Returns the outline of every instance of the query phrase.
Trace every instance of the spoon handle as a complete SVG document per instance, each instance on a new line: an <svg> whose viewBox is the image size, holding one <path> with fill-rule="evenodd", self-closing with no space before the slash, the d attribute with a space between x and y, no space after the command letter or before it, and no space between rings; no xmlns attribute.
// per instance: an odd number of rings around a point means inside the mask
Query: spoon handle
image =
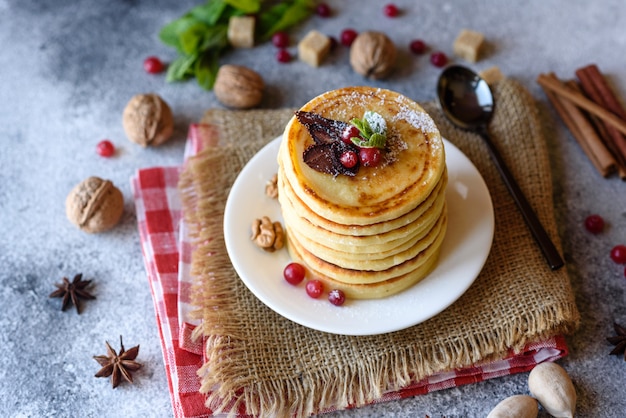
<svg viewBox="0 0 626 418"><path fill-rule="evenodd" d="M492 158L505 184L517 205L530 230L538 244L551 269L556 270L563 266L564 262L551 239L541 224L536 214L509 170L492 140L487 132L484 131L479 133L487 145Z"/></svg>

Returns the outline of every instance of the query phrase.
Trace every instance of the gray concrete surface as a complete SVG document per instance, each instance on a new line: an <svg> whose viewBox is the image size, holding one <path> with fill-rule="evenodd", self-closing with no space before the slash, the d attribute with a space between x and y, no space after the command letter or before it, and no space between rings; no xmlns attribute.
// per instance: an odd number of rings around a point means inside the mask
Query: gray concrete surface
<svg viewBox="0 0 626 418"><path fill-rule="evenodd" d="M166 85L163 75L145 75L141 61L150 54L171 61L175 53L157 40L158 29L199 2L191 1L64 1L0 0L0 416L118 417L122 416L165 417L172 414L150 293L141 256L128 178L140 167L181 164L187 124L198 120L205 109L219 105L211 92L202 91L194 82ZM391 79L383 82L365 81L349 68L347 50L340 48L317 70L297 61L283 66L274 61L274 46L267 44L226 56L222 62L246 64L259 70L268 86L262 107L298 106L315 95L335 87L365 83L395 89L417 100L434 100L434 85L440 70L430 65L427 56L412 57L405 46L415 37L451 55L452 42L462 27L482 31L489 41L486 57L473 67L479 70L497 64L504 73L521 81L535 95L545 120L553 167L555 207L567 263L582 316L581 329L568 340L572 354L560 363L569 371L577 387L579 417L618 417L626 415L626 361L608 354L612 347L604 339L611 334L613 320L626 325L626 282L623 266L616 266L608 257L611 246L626 242L626 184L617 178L602 179L556 117L534 80L540 72L553 71L563 78L573 77L574 69L595 61L608 76L622 98L626 98L626 9L622 0L501 2L494 0L419 2L396 0L404 15L394 20L382 16L382 1L343 2L330 0L336 15L329 19L313 18L292 32L294 41L313 28L337 37L343 28L384 30L402 50L400 67ZM329 416L484 417L499 401L513 394L528 393L525 373L404 400L336 413ZM125 214L120 225L107 234L95 235L83 234L65 219L64 198L75 184L92 174L111 179L125 194ZM175 138L159 149L144 149L126 140L121 123L121 111L132 94L157 91L173 108L176 120ZM136 374L136 383L111 390L107 381L92 377L99 368L91 356L104 353L104 340L117 344L121 333L128 347L141 343L140 359L146 366ZM54 283L80 272L94 280L97 300L86 303L83 315L59 311L59 300L47 299ZM600 213L610 225L601 237L590 236L581 226L586 214ZM101 138L110 138L118 146L118 155L110 160L97 157L93 148Z"/></svg>

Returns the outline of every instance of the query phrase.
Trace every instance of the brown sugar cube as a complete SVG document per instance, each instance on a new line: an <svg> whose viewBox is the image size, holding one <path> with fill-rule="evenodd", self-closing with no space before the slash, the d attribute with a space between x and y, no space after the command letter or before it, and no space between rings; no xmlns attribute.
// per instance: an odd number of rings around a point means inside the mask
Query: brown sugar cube
<svg viewBox="0 0 626 418"><path fill-rule="evenodd" d="M484 41L484 34L471 30L463 29L454 42L453 47L454 54L469 62L475 63L479 57L481 47Z"/></svg>
<svg viewBox="0 0 626 418"><path fill-rule="evenodd" d="M330 50L331 46L331 41L329 37L315 30L311 30L302 40L298 45L298 55L300 60L307 63L312 66L317 67L319 66Z"/></svg>
<svg viewBox="0 0 626 418"><path fill-rule="evenodd" d="M254 46L255 18L252 16L234 16L229 19L229 23L227 31L227 36L230 44L236 48L250 48Z"/></svg>
<svg viewBox="0 0 626 418"><path fill-rule="evenodd" d="M485 80L487 84L492 85L506 78L497 66L493 66L484 70L479 73L480 77Z"/></svg>

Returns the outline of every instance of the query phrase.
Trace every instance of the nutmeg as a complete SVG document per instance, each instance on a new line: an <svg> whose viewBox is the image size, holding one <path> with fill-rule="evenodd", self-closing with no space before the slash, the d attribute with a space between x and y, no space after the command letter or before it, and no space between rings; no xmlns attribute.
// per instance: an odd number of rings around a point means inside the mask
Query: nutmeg
<svg viewBox="0 0 626 418"><path fill-rule="evenodd" d="M97 233L110 229L118 223L123 213L124 203L122 194L118 188L114 186L111 181L92 176L75 186L66 198L66 214L69 220L83 231L91 233Z"/></svg>
<svg viewBox="0 0 626 418"><path fill-rule="evenodd" d="M377 79L381 79L386 77L390 74L394 67L397 54L396 48L393 42L384 33L373 31L367 31L359 34L355 39L350 48L350 63L354 71L368 78Z"/></svg>
<svg viewBox="0 0 626 418"><path fill-rule="evenodd" d="M229 107L241 109L250 108L258 105L262 99L264 86L264 82L262 78L258 73L247 67L227 64L220 67L216 76L216 80L213 88L216 98L223 104Z"/></svg>
<svg viewBox="0 0 626 418"><path fill-rule="evenodd" d="M132 97L123 111L123 126L127 136L130 140L143 146L156 146L162 144L170 138L173 132L174 124L173 115L169 106L161 97L153 93L148 94L139 94Z"/></svg>

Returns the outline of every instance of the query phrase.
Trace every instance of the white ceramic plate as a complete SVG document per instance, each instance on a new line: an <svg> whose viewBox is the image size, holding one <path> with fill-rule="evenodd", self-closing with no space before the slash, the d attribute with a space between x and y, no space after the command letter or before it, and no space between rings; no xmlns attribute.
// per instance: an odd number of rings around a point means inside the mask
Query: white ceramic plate
<svg viewBox="0 0 626 418"><path fill-rule="evenodd" d="M254 219L263 216L283 222L278 201L265 196L265 184L278 170L276 158L280 142L280 136L260 150L243 169L234 183L225 207L224 232L226 248L235 269L245 284L259 300L279 314L303 326L330 333L348 335L371 335L392 332L418 324L438 314L454 302L468 289L480 272L490 251L494 232L494 216L491 198L483 178L468 158L450 142L444 140L449 181L446 193L449 221L438 265L427 277L406 291L384 299L368 300L347 300L343 306L334 306L324 297L313 299L306 294L303 283L295 287L283 280L282 271L291 260L286 249L271 254L260 250L250 239L250 227Z"/></svg>

